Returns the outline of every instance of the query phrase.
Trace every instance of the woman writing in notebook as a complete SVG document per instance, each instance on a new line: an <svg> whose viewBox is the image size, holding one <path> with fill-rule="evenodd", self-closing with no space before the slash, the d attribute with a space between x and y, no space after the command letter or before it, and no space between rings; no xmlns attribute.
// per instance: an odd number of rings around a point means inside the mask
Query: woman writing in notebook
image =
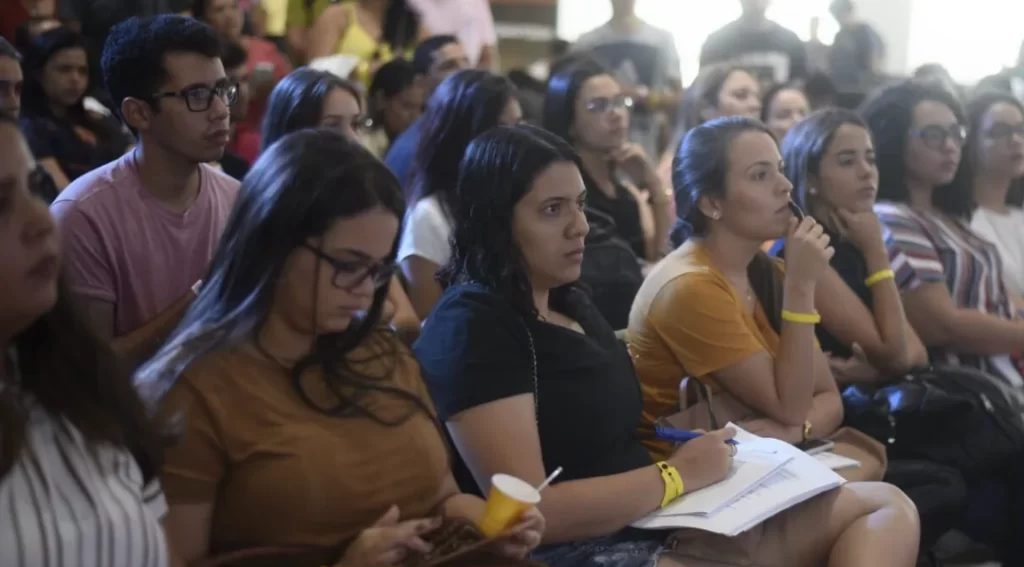
<svg viewBox="0 0 1024 567"><path fill-rule="evenodd" d="M561 465L565 472L547 489L540 507L547 521L544 544L535 555L554 567L649 567L725 565L865 567L879 565L909 567L916 559L919 526L913 505L892 485L853 482L789 509L733 539L697 530L679 530L668 540L665 533L635 530L628 526L686 494L724 479L731 464L730 429L712 432L653 460L635 434L642 412L642 398L627 350L577 285L587 224L583 209L586 193L578 159L570 146L554 134L528 126L496 128L474 140L465 153L455 194L453 256L443 276L452 282L425 325L415 350L436 405L475 484L486 492L493 474L504 471L536 484ZM794 269L801 274L813 273L827 263L818 233L810 221L798 229L803 262ZM699 142L726 152L729 141L713 127ZM746 164L730 167L730 178L747 176ZM778 151L769 133L771 165L777 171ZM813 339L800 335L797 347L813 345ZM795 302L787 307L795 312L812 308ZM702 156L724 170L723 159Z"/></svg>

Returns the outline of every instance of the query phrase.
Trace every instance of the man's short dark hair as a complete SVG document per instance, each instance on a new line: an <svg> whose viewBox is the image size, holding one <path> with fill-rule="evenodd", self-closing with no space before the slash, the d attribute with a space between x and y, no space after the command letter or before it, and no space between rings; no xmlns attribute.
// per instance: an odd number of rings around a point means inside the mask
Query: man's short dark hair
<svg viewBox="0 0 1024 567"><path fill-rule="evenodd" d="M458 43L458 39L452 35L435 35L425 39L418 44L415 50L412 63L414 71L419 75L426 75L434 62L434 55L437 51L450 44L454 43Z"/></svg>
<svg viewBox="0 0 1024 567"><path fill-rule="evenodd" d="M222 46L220 57L225 70L229 70L234 69L246 64L248 57L247 49L237 42L225 42Z"/></svg>
<svg viewBox="0 0 1024 567"><path fill-rule="evenodd" d="M115 107L119 108L125 98L132 97L148 101L168 78L164 57L171 53L191 53L217 59L221 53L220 41L212 28L194 18L176 15L160 15L146 18L133 17L114 26L110 31L103 50L102 65L104 80Z"/></svg>
<svg viewBox="0 0 1024 567"><path fill-rule="evenodd" d="M21 55L17 49L8 41L0 35L0 57L7 57L20 62L21 60Z"/></svg>

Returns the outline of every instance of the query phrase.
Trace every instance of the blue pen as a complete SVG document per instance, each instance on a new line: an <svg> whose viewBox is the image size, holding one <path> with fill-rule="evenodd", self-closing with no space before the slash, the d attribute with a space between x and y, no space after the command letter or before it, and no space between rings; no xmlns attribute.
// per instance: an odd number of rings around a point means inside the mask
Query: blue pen
<svg viewBox="0 0 1024 567"><path fill-rule="evenodd" d="M662 440L683 444L702 436L704 434L691 431L686 431L668 427L658 426L655 429L655 433L658 438ZM739 443L733 439L730 439L725 442L730 445L737 446Z"/></svg>

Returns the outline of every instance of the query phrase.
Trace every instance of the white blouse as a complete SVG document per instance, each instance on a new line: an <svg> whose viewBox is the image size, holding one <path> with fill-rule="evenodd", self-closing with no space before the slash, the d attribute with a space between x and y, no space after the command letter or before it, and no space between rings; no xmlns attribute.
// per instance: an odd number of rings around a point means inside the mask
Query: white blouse
<svg viewBox="0 0 1024 567"><path fill-rule="evenodd" d="M971 228L981 236L994 244L998 250L1003 267L1003 279L1008 289L1017 296L1024 296L1024 210L1012 206L1006 214L979 207L973 214Z"/></svg>
<svg viewBox="0 0 1024 567"><path fill-rule="evenodd" d="M417 256L443 267L447 264L452 252L450 240L453 229L452 225L436 196L431 196L418 200L408 212L405 221L398 254L397 261L401 262L412 256Z"/></svg>
<svg viewBox="0 0 1024 567"><path fill-rule="evenodd" d="M169 565L168 550L160 521L168 510L158 481L143 486L143 476L133 456L123 448L88 443L74 426L63 418L56 418L37 406L30 410L22 452L10 471L0 479L0 567L165 567Z"/></svg>

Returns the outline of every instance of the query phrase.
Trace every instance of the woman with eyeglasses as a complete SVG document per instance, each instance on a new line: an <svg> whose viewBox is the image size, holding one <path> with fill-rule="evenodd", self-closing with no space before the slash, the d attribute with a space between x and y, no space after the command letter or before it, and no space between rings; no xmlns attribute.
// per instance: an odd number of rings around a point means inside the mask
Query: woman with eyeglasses
<svg viewBox="0 0 1024 567"><path fill-rule="evenodd" d="M165 422L181 430L175 444L168 449L162 477L170 508L167 525L173 547L188 563L225 552L273 546L309 548L309 564L345 567L389 567L403 562L410 553L430 550L422 537L445 517L480 520L485 504L479 497L460 494L452 476L443 434L415 359L390 330L380 325L397 249L397 235L404 208L400 188L394 176L358 142L333 130L317 129L287 134L263 154L246 177L203 288L179 328L158 355L137 374L137 385ZM522 557L540 542L544 518L532 510L497 548L508 556Z"/></svg>
<svg viewBox="0 0 1024 567"><path fill-rule="evenodd" d="M1003 278L1008 292L1013 295L1017 310L1024 308L1020 298L1024 295L1024 211L1021 207L1024 195L1024 106L1014 95L995 91L978 94L967 103L968 133L963 160L973 168L973 195L978 208L974 211L970 226L973 230L996 245L1003 265Z"/></svg>
<svg viewBox="0 0 1024 567"><path fill-rule="evenodd" d="M275 87L271 94L263 124L262 143L265 150L286 134L305 128L321 127L339 130L351 139L360 139L367 122L363 109L363 99L356 85L331 73L307 68L300 68L290 74ZM419 320L396 274L390 284L385 310L385 318L411 342L419 331Z"/></svg>
<svg viewBox="0 0 1024 567"><path fill-rule="evenodd" d="M971 183L974 176L971 162L961 159L967 133L960 105L946 89L911 79L882 89L866 102L860 111L875 140L879 181L876 214L892 235L886 242L908 320L928 349L932 361L975 368L1001 377L1010 385L1020 389L1024 384L1018 365L1010 355L1024 349L1024 322L1014 316L1013 305L1003 283L1002 267L997 248L969 226L973 209Z"/></svg>
<svg viewBox="0 0 1024 567"><path fill-rule="evenodd" d="M460 161L471 140L491 128L500 125L513 125L522 121L522 110L516 95L514 86L507 78L482 70L471 69L458 72L444 80L432 96L422 120L421 135L414 163L409 213L404 223L398 259L408 285L409 296L419 317L426 319L443 292L437 280L437 273L449 260L451 253L450 237L453 229L454 195Z"/></svg>
<svg viewBox="0 0 1024 567"><path fill-rule="evenodd" d="M543 126L570 143L581 156L584 178L588 187L588 206L612 218L617 232L630 246L639 259L655 262L667 251L671 214L668 194L656 171L654 164L641 146L629 141L629 122L633 101L608 69L588 57L560 69L549 79L544 107Z"/></svg>

